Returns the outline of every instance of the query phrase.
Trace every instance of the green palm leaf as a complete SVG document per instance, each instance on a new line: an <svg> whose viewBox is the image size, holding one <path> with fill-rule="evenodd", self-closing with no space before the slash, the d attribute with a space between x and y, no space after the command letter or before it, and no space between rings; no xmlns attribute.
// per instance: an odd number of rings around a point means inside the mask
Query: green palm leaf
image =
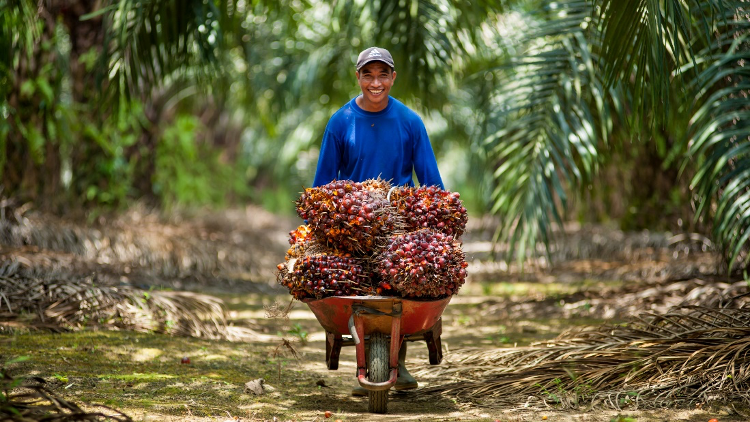
<svg viewBox="0 0 750 422"><path fill-rule="evenodd" d="M690 92L674 79L686 70L696 70L691 67L682 67L688 63L693 63L700 58L699 50L712 44L713 30L716 21L722 19L731 1L719 0L669 0L665 1L651 0L622 1L618 0L603 0L595 9L596 23L601 30L601 55L605 81L608 85L627 80L632 94L632 104L637 116L651 110L653 120L667 117L670 98L690 100ZM676 89L678 96L671 94Z"/></svg>
<svg viewBox="0 0 750 422"><path fill-rule="evenodd" d="M214 3L197 0L190 0L175 2L165 2L151 0L111 1L103 4L101 9L82 17L81 20L103 17L104 35L104 51L100 58L99 82L104 88L108 104L116 106L121 103L118 97L146 99L151 88L180 81L188 81L207 92L215 85L216 80L226 76L223 67L227 45L224 35L224 29L238 30L236 8L236 3L228 2L235 7L227 8L227 2Z"/></svg>
<svg viewBox="0 0 750 422"><path fill-rule="evenodd" d="M591 13L586 1L547 2L544 9L548 14L543 22L533 28L522 42L529 50L510 63L494 70L499 79L491 103L495 110L488 118L488 126L502 129L491 131L484 142L490 158L495 164L492 212L500 215L504 221L495 234L495 241L507 241L519 262L535 250L538 239L549 245L549 236L553 223L561 224L568 200L567 190L576 188L591 178L598 168L600 142L606 142L611 125L613 110L608 100L613 94L602 85L594 70L594 59L583 29Z"/></svg>
<svg viewBox="0 0 750 422"><path fill-rule="evenodd" d="M605 80L610 84L626 80L637 116L647 110L667 110L669 98L677 98L690 109L688 144L676 144L698 168L690 184L697 196L697 214L713 222L714 239L724 250L729 268L740 261L747 266L747 257L740 258L748 246L748 229L750 222L748 159L748 77L744 65L748 58L748 34L747 4L741 1L721 0L673 0L665 2L648 0L628 1L605 0L597 10L598 23L602 31L601 41ZM674 87L680 87L680 95L673 96ZM651 117L659 117L656 111Z"/></svg>
<svg viewBox="0 0 750 422"><path fill-rule="evenodd" d="M750 192L750 108L746 95L750 87L750 72L744 65L750 58L750 47L748 36L750 24L742 14L742 7L738 5L716 30L720 34L712 49L706 50L701 62L707 64L690 87L696 96L696 104L692 119L687 153L689 158L699 162L699 168L690 185L701 199L698 203L697 213L712 219L714 236L723 249L730 269L736 264L746 268L749 256L742 254L748 250L750 233Z"/></svg>

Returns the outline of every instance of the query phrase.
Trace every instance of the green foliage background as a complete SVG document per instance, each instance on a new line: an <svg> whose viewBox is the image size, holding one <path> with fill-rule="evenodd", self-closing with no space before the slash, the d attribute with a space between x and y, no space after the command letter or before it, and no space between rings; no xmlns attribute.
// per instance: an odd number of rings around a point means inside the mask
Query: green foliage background
<svg viewBox="0 0 750 422"><path fill-rule="evenodd" d="M394 55L399 76L392 93L418 111L426 122L448 189L459 192L473 216L490 212L500 218L495 240L509 244L507 258L522 261L541 244L549 246L555 228L568 221L605 221L623 228L703 232L713 238L735 270L746 268L750 213L750 174L746 68L748 16L745 2L724 0L613 1L573 0L459 0L251 1L243 0L127 1L68 0L57 2L0 0L0 170L3 196L19 198L47 211L74 214L93 209L119 209L137 200L171 209L256 202L278 213L292 213L291 201L313 180L321 134L330 115L358 92L353 67L357 52L370 45L386 46Z"/></svg>

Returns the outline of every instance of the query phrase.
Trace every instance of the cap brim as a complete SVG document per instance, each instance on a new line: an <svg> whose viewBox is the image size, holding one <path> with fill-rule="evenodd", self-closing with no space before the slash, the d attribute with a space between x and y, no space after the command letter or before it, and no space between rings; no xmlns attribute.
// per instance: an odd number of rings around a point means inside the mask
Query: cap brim
<svg viewBox="0 0 750 422"><path fill-rule="evenodd" d="M358 71L363 67L368 64L374 62L381 62L387 65L393 69L396 67L392 64L384 60L375 58L373 58L364 61L356 67L357 72Z"/></svg>

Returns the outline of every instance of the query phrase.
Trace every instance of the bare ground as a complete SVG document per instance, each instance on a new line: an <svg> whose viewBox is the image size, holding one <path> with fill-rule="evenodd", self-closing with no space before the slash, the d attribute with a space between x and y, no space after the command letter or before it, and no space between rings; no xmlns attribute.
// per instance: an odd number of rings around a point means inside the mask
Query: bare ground
<svg viewBox="0 0 750 422"><path fill-rule="evenodd" d="M36 235L33 246L6 236L0 254L4 260L20 260L27 266L44 270L76 269L72 275L95 272L149 288L183 289L212 294L223 300L229 322L235 327L247 329L244 341L213 340L123 331L88 331L53 333L39 329L30 315L3 319L0 353L0 361L24 355L31 359L9 367L12 375L37 377L53 390L69 400L109 405L143 421L323 421L327 410L333 413L330 420L459 421L708 421L712 416L722 421L746 421L731 404L701 407L652 409L628 407L619 410L605 405L559 410L530 399L505 408L460 401L445 396L391 392L388 415L367 414L367 400L350 396L355 370L353 347L343 349L338 371L326 370L324 333L308 308L297 301L287 318L267 318L269 306L286 306L290 297L272 281L275 264L283 260L287 234L298 222L250 209L166 222L140 214L101 224L98 228L72 226L58 220L45 221L45 226L58 233L63 226L77 238L92 236L101 246L74 251L64 247L66 237L53 238ZM477 220L463 239L471 278L445 311L442 338L446 363L455 350L470 347L491 349L519 347L550 339L571 328L622 321L644 312L660 312L684 302L708 305L728 289L743 293L745 283L716 276L717 258L699 237L688 239L653 233L628 234L600 227L573 228L553 255L559 259L552 266L540 261L523 270L491 260L487 230L492 228L492 220ZM427 362L427 351L422 342L411 344L407 363L420 382L420 390L451 381L439 377ZM245 383L262 378L271 389L258 396L245 388ZM145 258L132 249L111 246L135 244L154 253ZM190 364L180 363L183 357L190 357Z"/></svg>

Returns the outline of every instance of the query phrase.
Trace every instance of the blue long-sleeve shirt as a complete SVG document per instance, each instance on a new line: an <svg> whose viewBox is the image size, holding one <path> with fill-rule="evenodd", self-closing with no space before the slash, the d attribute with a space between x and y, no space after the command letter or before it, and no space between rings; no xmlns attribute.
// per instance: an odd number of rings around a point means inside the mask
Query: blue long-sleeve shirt
<svg viewBox="0 0 750 422"><path fill-rule="evenodd" d="M389 96L388 104L385 109L378 112L368 112L358 106L355 98L348 102L331 117L325 130L313 186L318 187L334 180L351 180L357 182L379 177L390 182L393 186L414 185L412 178L412 170L416 175L420 185L435 185L444 189L435 158L424 124L417 114L395 98Z"/></svg>

